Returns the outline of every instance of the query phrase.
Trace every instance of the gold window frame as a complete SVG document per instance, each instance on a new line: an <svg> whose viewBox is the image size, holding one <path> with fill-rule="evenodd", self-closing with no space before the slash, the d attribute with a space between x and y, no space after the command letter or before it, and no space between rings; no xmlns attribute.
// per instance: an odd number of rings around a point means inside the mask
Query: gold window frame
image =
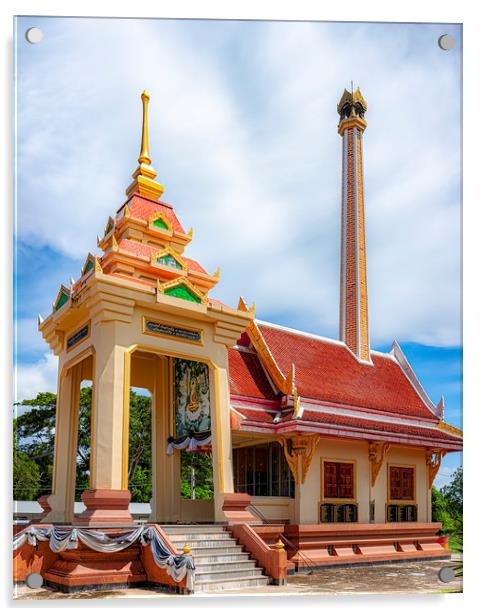
<svg viewBox="0 0 482 616"><path fill-rule="evenodd" d="M320 497L320 504L354 504L358 505L357 498L357 479L358 475L357 470L357 460L349 459L327 458L320 458L320 486L321 490ZM353 465L353 498L325 498L324 493L324 462L333 462L349 464Z"/></svg>
<svg viewBox="0 0 482 616"><path fill-rule="evenodd" d="M408 464L396 463L390 462L392 463L387 463L387 505L394 505L398 504L407 505L418 505L416 497L417 492L416 471L416 464ZM413 471L413 490L412 499L391 499L390 496L391 491L390 488L390 470L392 467L401 468L411 468Z"/></svg>

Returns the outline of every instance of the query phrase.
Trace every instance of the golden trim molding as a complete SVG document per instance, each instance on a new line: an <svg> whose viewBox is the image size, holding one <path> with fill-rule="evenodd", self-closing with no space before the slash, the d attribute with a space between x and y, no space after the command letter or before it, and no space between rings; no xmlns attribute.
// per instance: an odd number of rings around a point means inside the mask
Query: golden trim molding
<svg viewBox="0 0 482 616"><path fill-rule="evenodd" d="M442 420L440 420L438 424L437 423L436 428L450 434L461 437L463 436L463 431L449 424Z"/></svg>
<svg viewBox="0 0 482 616"><path fill-rule="evenodd" d="M428 473L428 489L432 489L433 482L438 472L444 455L448 452L445 451L447 450L435 448L437 449L426 449L426 462Z"/></svg>
<svg viewBox="0 0 482 616"><path fill-rule="evenodd" d="M310 434L308 435L296 435L290 438L283 436L277 438L278 442L282 445L285 457L296 483L300 484L304 483L312 461L316 448L321 437L316 434ZM300 467L299 460L301 460L301 470Z"/></svg>

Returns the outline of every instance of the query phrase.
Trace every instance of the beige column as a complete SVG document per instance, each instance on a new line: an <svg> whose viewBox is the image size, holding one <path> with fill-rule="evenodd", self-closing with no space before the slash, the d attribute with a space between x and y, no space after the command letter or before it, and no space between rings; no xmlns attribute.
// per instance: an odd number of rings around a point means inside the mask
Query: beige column
<svg viewBox="0 0 482 616"><path fill-rule="evenodd" d="M93 383L93 413L91 443L91 474L90 489L82 493L82 499L87 509L77 520L93 526L106 523L126 523L132 520L128 510L130 499L130 493L127 488L129 384L130 380L129 376L130 356L125 347L116 342L116 323L102 323L95 333L96 356Z"/></svg>
<svg viewBox="0 0 482 616"><path fill-rule="evenodd" d="M300 482L302 472L301 471L301 465L302 463L301 456L296 456L295 463L297 466L297 473L294 474L295 480L295 495L293 512L294 518L291 522L295 524L309 523L313 523L313 514L311 510L313 506L313 496L308 493L307 486L303 483Z"/></svg>
<svg viewBox="0 0 482 616"><path fill-rule="evenodd" d="M214 511L215 521L225 521L226 518L222 510L224 499L223 493L234 493L232 458L232 449L230 419L230 407L229 386L227 366L227 353L226 362L210 368L211 429L212 433L212 455L214 490Z"/></svg>
<svg viewBox="0 0 482 616"><path fill-rule="evenodd" d="M56 414L52 494L47 498L51 511L41 520L45 523L71 523L74 515L75 485L79 403L82 368L80 363L65 371L59 363L59 369L57 395Z"/></svg>
<svg viewBox="0 0 482 616"><path fill-rule="evenodd" d="M175 450L172 456L166 454L168 436L174 435L174 407L172 398L173 394L171 385L169 357L156 357L152 405L152 479L153 493L151 501L151 522L176 522L181 519L180 474L180 451Z"/></svg>

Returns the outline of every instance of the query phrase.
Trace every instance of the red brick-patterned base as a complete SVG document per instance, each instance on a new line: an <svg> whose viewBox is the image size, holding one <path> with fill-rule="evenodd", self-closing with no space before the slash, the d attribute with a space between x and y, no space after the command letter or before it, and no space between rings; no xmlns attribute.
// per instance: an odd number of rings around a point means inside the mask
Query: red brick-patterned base
<svg viewBox="0 0 482 616"><path fill-rule="evenodd" d="M248 508L251 503L251 496L245 493L223 493L224 500L222 509L227 521L228 525L247 523L261 523Z"/></svg>
<svg viewBox="0 0 482 616"><path fill-rule="evenodd" d="M268 544L273 545L281 535L287 539L286 547L289 562L295 567L290 571L318 567L326 567L353 564L367 564L379 562L433 558L449 558L451 553L436 534L442 526L437 523L388 523L384 524L334 524L273 526L255 527L256 532Z"/></svg>
<svg viewBox="0 0 482 616"><path fill-rule="evenodd" d="M132 523L132 517L129 511L129 505L131 498L130 490L93 489L82 492L81 498L86 508L87 509L74 518L74 524L79 525L97 526L117 524L124 525Z"/></svg>
<svg viewBox="0 0 482 616"><path fill-rule="evenodd" d="M14 582L24 582L30 573L40 573L48 586L69 593L87 589L99 590L118 587L141 586L159 587L180 594L187 594L186 581L176 582L162 569L157 566L153 558L150 546L143 546L136 544L119 552L106 554L94 551L79 542L78 548L56 554L51 551L48 542L39 542L37 549L27 543L15 552L13 566ZM129 528L101 528L111 537L128 532ZM168 538L159 527L156 527L168 547L176 553Z"/></svg>

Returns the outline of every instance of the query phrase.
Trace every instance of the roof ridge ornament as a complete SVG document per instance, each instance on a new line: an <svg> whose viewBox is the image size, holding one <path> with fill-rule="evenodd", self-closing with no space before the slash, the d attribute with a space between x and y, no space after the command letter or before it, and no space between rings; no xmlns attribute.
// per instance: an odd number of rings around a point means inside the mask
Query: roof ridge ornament
<svg viewBox="0 0 482 616"><path fill-rule="evenodd" d="M158 174L151 165L151 159L149 150L148 119L148 105L150 98L149 94L144 90L141 95L143 110L140 151L138 159L138 166L132 176L134 181L127 188L126 193L129 198L137 193L148 198L158 200L164 191L164 187L154 180Z"/></svg>

